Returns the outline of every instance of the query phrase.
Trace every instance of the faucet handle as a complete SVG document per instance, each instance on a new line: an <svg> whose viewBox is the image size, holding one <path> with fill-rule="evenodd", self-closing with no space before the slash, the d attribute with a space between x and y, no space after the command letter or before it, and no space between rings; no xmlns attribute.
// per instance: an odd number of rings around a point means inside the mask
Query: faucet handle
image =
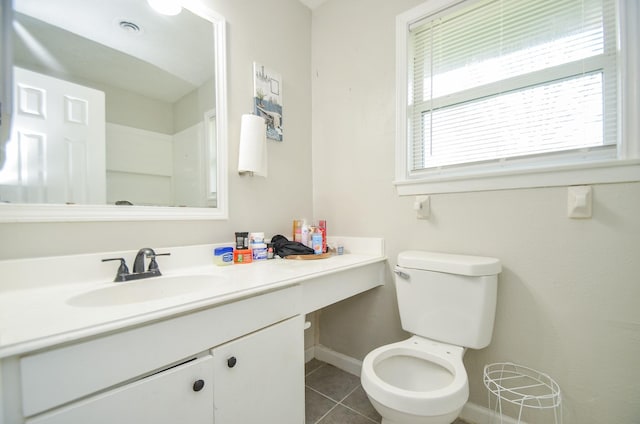
<svg viewBox="0 0 640 424"><path fill-rule="evenodd" d="M168 256L172 254L170 253L161 253L163 254L158 254L148 255L151 259L149 264L148 271L160 273L158 263L157 265L156 258L158 256Z"/></svg>
<svg viewBox="0 0 640 424"><path fill-rule="evenodd" d="M126 262L124 258L108 258L106 259L102 259L102 262L114 261L118 260L120 261L120 265L117 271L116 278L115 276L114 282L121 282L126 281L126 276L129 275L129 270L126 264Z"/></svg>

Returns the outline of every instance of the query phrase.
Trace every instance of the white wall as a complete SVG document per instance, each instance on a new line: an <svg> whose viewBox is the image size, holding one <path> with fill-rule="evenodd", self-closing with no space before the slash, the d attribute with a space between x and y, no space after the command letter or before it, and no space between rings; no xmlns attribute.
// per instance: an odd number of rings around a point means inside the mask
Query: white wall
<svg viewBox="0 0 640 424"><path fill-rule="evenodd" d="M565 423L637 423L640 418L640 250L640 183L595 185L593 219L573 220L566 218L567 187L435 195L431 199L432 217L427 221L417 220L412 209L413 198L396 196L392 181L394 177L394 67L395 59L394 36L395 16L423 0L330 0L313 12L312 48L313 108L313 178L315 216L327 217L330 234L384 236L391 267L395 265L398 252L407 249L429 249L438 251L495 256L503 261L504 270L500 277L497 319L492 345L484 350L467 352L465 360L469 374L472 402L487 407L487 395L482 383L483 364L509 360L548 372L564 390ZM392 278L389 274L387 286L323 310L320 317L320 343L330 348L361 360L374 347L407 337L400 327ZM546 415L525 417L531 423L554 422Z"/></svg>
<svg viewBox="0 0 640 424"><path fill-rule="evenodd" d="M246 0L207 0L211 7L227 18L228 28L229 151L230 220L225 221L197 221L15 224L0 224L0 259L132 249L148 246L152 248L232 241L234 231L263 231L269 236L279 233L289 234L292 218L312 216L311 175L311 115L310 28L311 12L297 0L272 0L265 2ZM279 72L283 78L285 138L283 143L269 142L269 179L240 177L237 172L237 162L240 116L252 111L253 61L259 61Z"/></svg>
<svg viewBox="0 0 640 424"><path fill-rule="evenodd" d="M291 218L320 216L328 220L330 234L385 237L391 266L399 250L424 249L495 256L503 260L496 328L492 345L481 351L470 351L465 358L471 381L471 401L481 405L487 404L481 378L483 363L510 360L549 372L565 391L565 423L637 423L640 415L640 307L640 249L637 242L640 231L640 183L594 186L594 218L580 221L566 219L566 188L549 188L432 196L433 218L418 222L411 208L414 199L398 197L391 183L394 176L394 18L421 0L332 0L314 11L312 42L311 13L296 0L207 0L228 19L230 148L230 217L229 221L0 224L0 259L231 241L234 230L289 234ZM320 318L322 344L359 359L376 346L406 337L399 324L391 275L387 286L322 311ZM251 111L252 61L261 62L284 75L285 142L269 142L269 179L237 176L237 149L240 115ZM312 136L313 140L313 185L311 169Z"/></svg>

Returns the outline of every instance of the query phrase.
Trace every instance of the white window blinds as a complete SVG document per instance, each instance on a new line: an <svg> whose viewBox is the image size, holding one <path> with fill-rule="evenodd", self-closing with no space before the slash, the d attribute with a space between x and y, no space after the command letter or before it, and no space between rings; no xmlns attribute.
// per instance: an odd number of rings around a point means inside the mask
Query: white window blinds
<svg viewBox="0 0 640 424"><path fill-rule="evenodd" d="M616 146L617 106L615 2L611 0L480 0L463 2L411 25L409 29L409 81L408 92L409 172L493 160L498 161L576 150L587 151Z"/></svg>

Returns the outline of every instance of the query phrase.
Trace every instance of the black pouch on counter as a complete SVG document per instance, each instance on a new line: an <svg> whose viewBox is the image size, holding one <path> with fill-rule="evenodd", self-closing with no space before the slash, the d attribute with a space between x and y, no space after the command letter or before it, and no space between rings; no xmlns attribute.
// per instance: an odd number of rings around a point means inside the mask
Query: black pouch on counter
<svg viewBox="0 0 640 424"><path fill-rule="evenodd" d="M293 241L289 241L285 236L281 235L276 235L271 238L271 243L273 247L275 254L283 258L290 255L310 255L314 254L314 250L311 248L302 244L302 243Z"/></svg>

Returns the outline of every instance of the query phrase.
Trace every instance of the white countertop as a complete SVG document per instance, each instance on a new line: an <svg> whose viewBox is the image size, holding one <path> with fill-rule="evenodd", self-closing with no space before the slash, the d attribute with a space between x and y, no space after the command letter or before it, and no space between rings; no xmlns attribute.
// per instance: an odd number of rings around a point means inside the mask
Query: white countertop
<svg viewBox="0 0 640 424"><path fill-rule="evenodd" d="M0 262L0 358L16 355L99 334L174 316L279 289L331 274L385 261L382 239L345 239L346 254L317 260L294 260L278 259L226 266L213 265L211 250L214 245L174 248L156 249L156 253L171 252L172 256L157 258L164 276L116 284L112 281L118 262L101 263L99 259L118 255L125 256L131 267L132 263L132 252L124 252L70 256L54 258L39 258ZM147 301L104 306L80 306L72 300L100 289L129 284L153 284L155 280L190 274L204 276L211 279L211 285L171 296ZM82 282L67 276L71 263L76 270L99 269ZM348 240L352 240L353 249L348 248Z"/></svg>

